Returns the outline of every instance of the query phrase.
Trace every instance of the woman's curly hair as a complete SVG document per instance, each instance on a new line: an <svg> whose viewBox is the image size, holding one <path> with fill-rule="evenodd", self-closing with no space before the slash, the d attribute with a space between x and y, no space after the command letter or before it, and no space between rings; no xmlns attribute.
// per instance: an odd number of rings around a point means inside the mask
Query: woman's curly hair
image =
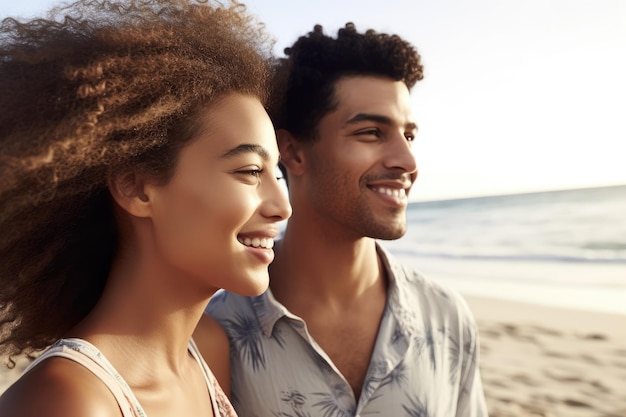
<svg viewBox="0 0 626 417"><path fill-rule="evenodd" d="M209 0L82 0L53 9L46 18L24 21L6 17L0 26L0 210L0 355L7 358L21 354L30 354L49 345L75 325L94 307L104 287L118 241L107 180L110 174L130 169L142 171L164 182L171 178L179 148L194 136L198 111L229 91L253 95L265 102L271 45L262 25L248 15L244 6L235 1L225 3Z"/></svg>
<svg viewBox="0 0 626 417"><path fill-rule="evenodd" d="M317 125L322 117L334 109L337 104L334 95L334 88L336 81L345 76L358 75L386 77L398 81L402 81L410 90L423 76L423 68L420 62L420 56L412 45L398 36L378 33L371 29L360 34L353 23L347 23L344 28L339 29L337 39L324 34L322 25L315 25L313 31L306 36L301 37L290 47L284 51L287 57L276 61L273 75L270 114L277 129L284 128L301 140L315 140L317 136Z"/></svg>

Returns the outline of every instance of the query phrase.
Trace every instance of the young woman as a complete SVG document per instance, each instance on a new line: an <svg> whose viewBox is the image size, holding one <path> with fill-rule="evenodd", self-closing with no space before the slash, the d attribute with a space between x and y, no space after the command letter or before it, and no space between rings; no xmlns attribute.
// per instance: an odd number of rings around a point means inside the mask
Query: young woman
<svg viewBox="0 0 626 417"><path fill-rule="evenodd" d="M0 353L8 359L45 350L18 381L0 397L0 416L193 416L234 415L230 404L198 352L191 336L210 297L220 288L247 295L261 294L268 285L267 265L273 260L272 244L277 232L276 223L290 216L290 207L274 176L278 155L273 128L263 106L270 46L260 26L237 3L217 4L184 0L85 0L53 10L47 18L24 22L5 18L0 29L0 305ZM203 340L206 350L223 356L206 358L212 364L228 360L227 340L216 324L208 323L216 332Z"/></svg>

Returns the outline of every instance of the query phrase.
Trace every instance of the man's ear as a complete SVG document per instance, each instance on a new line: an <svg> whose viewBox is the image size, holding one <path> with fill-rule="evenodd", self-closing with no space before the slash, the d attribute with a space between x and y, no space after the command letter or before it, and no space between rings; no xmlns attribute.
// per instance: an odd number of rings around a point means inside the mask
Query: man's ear
<svg viewBox="0 0 626 417"><path fill-rule="evenodd" d="M280 162L287 170L289 174L297 176L301 175L304 171L304 167L305 161L302 143L296 140L290 132L284 129L278 129L276 132L277 141L281 159Z"/></svg>
<svg viewBox="0 0 626 417"><path fill-rule="evenodd" d="M109 174L108 181L108 187L114 201L128 213L136 217L149 217L151 213L151 202L147 194L145 193L146 183L144 176L132 171L127 172L118 174Z"/></svg>

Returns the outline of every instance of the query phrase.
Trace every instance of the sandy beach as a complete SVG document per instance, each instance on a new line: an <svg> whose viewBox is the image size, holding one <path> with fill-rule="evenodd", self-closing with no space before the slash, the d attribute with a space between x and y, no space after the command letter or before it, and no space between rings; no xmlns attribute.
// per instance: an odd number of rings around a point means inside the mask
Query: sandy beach
<svg viewBox="0 0 626 417"><path fill-rule="evenodd" d="M466 297L480 327L481 347L481 370L489 409L491 417L555 417L626 417L626 315L617 315L549 307L480 297ZM4 391L21 371L22 366L18 366L14 371L3 369L0 373L0 392Z"/></svg>
<svg viewBox="0 0 626 417"><path fill-rule="evenodd" d="M466 297L479 324L481 341L481 370L490 416L495 417L557 416L568 417L626 417L626 316L562 309L486 298Z"/></svg>

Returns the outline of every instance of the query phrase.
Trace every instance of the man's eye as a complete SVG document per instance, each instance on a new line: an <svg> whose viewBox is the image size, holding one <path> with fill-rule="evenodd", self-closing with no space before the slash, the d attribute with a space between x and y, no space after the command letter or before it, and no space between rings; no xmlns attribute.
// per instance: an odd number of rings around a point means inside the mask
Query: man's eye
<svg viewBox="0 0 626 417"><path fill-rule="evenodd" d="M360 135L369 135L379 137L381 134L379 129L366 129L368 130L363 130L358 132L357 134Z"/></svg>
<svg viewBox="0 0 626 417"><path fill-rule="evenodd" d="M415 139L415 135L411 134L405 134L405 137L408 142L413 142Z"/></svg>

